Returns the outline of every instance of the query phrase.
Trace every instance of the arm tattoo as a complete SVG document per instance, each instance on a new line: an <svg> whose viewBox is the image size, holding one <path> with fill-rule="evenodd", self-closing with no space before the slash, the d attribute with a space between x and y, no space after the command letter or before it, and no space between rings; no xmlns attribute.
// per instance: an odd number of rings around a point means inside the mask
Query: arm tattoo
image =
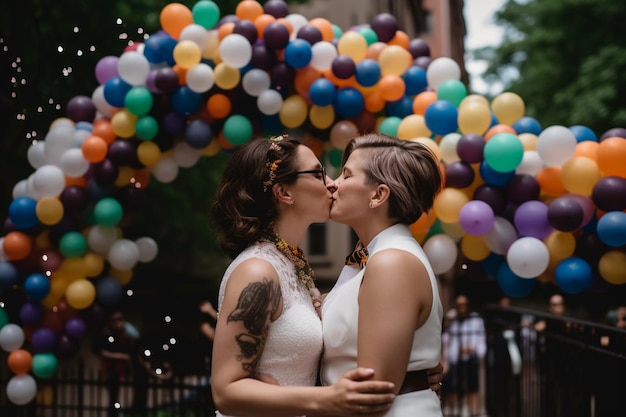
<svg viewBox="0 0 626 417"><path fill-rule="evenodd" d="M227 317L227 323L234 321L241 321L247 331L236 336L236 340L240 350L237 359L242 362L242 367L246 371L254 374L267 336L269 321L271 317L278 307L282 296L279 285L264 278L262 282L255 282L251 283L244 288L241 293L234 311Z"/></svg>

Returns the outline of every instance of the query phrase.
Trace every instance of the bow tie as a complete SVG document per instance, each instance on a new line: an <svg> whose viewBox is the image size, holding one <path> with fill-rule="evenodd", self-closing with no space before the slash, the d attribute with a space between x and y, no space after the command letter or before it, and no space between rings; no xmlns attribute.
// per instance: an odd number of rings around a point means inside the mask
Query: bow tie
<svg viewBox="0 0 626 417"><path fill-rule="evenodd" d="M349 255L346 259L346 265L358 265L359 268L363 268L366 264L368 255L368 251L367 248L362 248L356 250Z"/></svg>

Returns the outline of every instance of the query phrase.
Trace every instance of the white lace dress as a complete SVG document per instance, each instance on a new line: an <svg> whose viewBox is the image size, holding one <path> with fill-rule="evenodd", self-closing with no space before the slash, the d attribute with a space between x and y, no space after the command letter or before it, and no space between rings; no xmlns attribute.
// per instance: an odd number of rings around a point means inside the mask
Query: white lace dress
<svg viewBox="0 0 626 417"><path fill-rule="evenodd" d="M283 301L283 309L279 318L270 324L265 346L258 365L258 372L272 376L282 386L314 386L316 382L320 357L323 346L322 329L321 322L313 306L309 291L298 281L293 263L288 260L271 242L260 242L248 248L235 258L226 271L220 285L218 300L218 311L220 311L224 300L224 292L229 278L233 270L242 262L248 259L257 258L270 262L276 270L279 278ZM217 411L217 417L222 415Z"/></svg>

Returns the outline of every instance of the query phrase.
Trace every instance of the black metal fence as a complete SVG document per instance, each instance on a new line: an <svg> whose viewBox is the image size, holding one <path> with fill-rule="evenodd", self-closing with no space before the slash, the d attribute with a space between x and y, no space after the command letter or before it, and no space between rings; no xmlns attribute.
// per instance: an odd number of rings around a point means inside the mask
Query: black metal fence
<svg viewBox="0 0 626 417"><path fill-rule="evenodd" d="M485 366L486 381L485 400L487 411L490 417L612 417L626 414L625 382L626 374L626 331L597 323L539 313L514 307L502 308L494 306L485 312L488 342L488 351ZM543 326L535 326L541 322Z"/></svg>

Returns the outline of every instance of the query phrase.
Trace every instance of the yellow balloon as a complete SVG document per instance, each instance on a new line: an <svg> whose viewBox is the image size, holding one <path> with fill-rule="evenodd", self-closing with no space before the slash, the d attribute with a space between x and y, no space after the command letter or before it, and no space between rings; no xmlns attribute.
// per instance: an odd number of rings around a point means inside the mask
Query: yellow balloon
<svg viewBox="0 0 626 417"><path fill-rule="evenodd" d="M308 111L306 102L304 98L298 95L292 95L283 101L283 103L279 112L279 119L284 126L288 128L296 128L302 125L306 120Z"/></svg>
<svg viewBox="0 0 626 417"><path fill-rule="evenodd" d="M86 278L86 271L84 262L84 258L65 258L62 263L60 267L57 272L62 272L69 281L73 281Z"/></svg>
<svg viewBox="0 0 626 417"><path fill-rule="evenodd" d="M104 259L102 255L93 252L89 252L84 255L83 260L85 273L87 277L97 277L103 272L104 268Z"/></svg>
<svg viewBox="0 0 626 417"><path fill-rule="evenodd" d="M126 285L129 284L132 279L133 275L133 271L131 270L121 270L114 268L110 268L109 273L109 275L113 277L119 281L122 285Z"/></svg>
<svg viewBox="0 0 626 417"><path fill-rule="evenodd" d="M550 258L559 261L567 258L573 255L576 245L576 240L572 233L569 233L556 230L544 238L544 242L549 252Z"/></svg>
<svg viewBox="0 0 626 417"><path fill-rule="evenodd" d="M96 292L95 286L87 279L81 279L71 282L66 290L65 295L67 301L70 306L76 309L84 309L90 306L93 302L95 298Z"/></svg>
<svg viewBox="0 0 626 417"><path fill-rule="evenodd" d="M142 141L137 148L137 156L139 161L144 165L149 167L155 165L161 158L161 154L159 146L155 143L151 141Z"/></svg>
<svg viewBox="0 0 626 417"><path fill-rule="evenodd" d="M208 156L208 157L217 155L221 149L221 146L218 139L214 137L211 141L205 148L201 149L200 153L204 156Z"/></svg>
<svg viewBox="0 0 626 417"><path fill-rule="evenodd" d="M129 112L127 109L123 108L116 112L111 118L111 126L113 130L116 135L122 138L128 138L132 137L135 133L135 125L138 118L137 116Z"/></svg>
<svg viewBox="0 0 626 417"><path fill-rule="evenodd" d="M118 176L114 183L118 187L123 187L131 183L131 179L134 178L135 171L132 167L128 166L120 166L118 169Z"/></svg>
<svg viewBox="0 0 626 417"><path fill-rule="evenodd" d="M580 156L571 158L563 164L561 172L561 178L563 185L568 192L586 196L590 196L597 181L602 178L602 174L596 162L586 157Z"/></svg>
<svg viewBox="0 0 626 417"><path fill-rule="evenodd" d="M173 56L174 60L180 67L184 69L189 69L201 62L202 55L201 50L196 42L189 40L183 40L178 42L173 51Z"/></svg>
<svg viewBox="0 0 626 417"><path fill-rule="evenodd" d="M49 225L54 225L60 222L63 217L64 213L64 209L63 205L60 200L56 197L43 197L37 202L36 209L36 213L37 217L42 224Z"/></svg>
<svg viewBox="0 0 626 417"><path fill-rule="evenodd" d="M416 138L421 137L429 137L432 133L426 125L424 116L415 114L404 117L398 126L397 133L397 137L404 140Z"/></svg>
<svg viewBox="0 0 626 417"><path fill-rule="evenodd" d="M488 99L483 96L479 94L470 94L463 98L462 100L459 104L458 109L460 110L464 105L474 103L481 104L486 106L489 107L489 103Z"/></svg>
<svg viewBox="0 0 626 417"><path fill-rule="evenodd" d="M459 107L457 117L459 129L463 134L473 133L481 135L485 133L489 128L491 124L491 114L489 106L477 101L467 103L464 105Z"/></svg>
<svg viewBox="0 0 626 417"><path fill-rule="evenodd" d="M441 150L438 144L432 139L428 137L417 137L419 138L411 139L411 141L412 141L420 143L428 147L433 153L436 156L437 160L441 161L442 156L441 154Z"/></svg>
<svg viewBox="0 0 626 417"><path fill-rule="evenodd" d="M491 252L485 241L483 236L479 236L466 234L461 241L461 250L464 255L469 259L473 261L481 261L487 258Z"/></svg>
<svg viewBox="0 0 626 417"><path fill-rule="evenodd" d="M408 68L412 63L413 59L411 54L404 48L398 45L389 45L382 50L378 58L378 62L381 69L381 76L392 75L401 76Z"/></svg>
<svg viewBox="0 0 626 417"><path fill-rule="evenodd" d="M436 216L443 222L450 223L457 223L459 220L459 216L461 209L466 203L470 201L469 197L462 191L458 189L447 187L442 190L435 199L433 208L434 208Z"/></svg>
<svg viewBox="0 0 626 417"><path fill-rule="evenodd" d="M335 118L335 113L333 105L323 106L312 105L309 114L309 118L311 122L316 128L321 129L325 129L330 127L333 123Z"/></svg>
<svg viewBox="0 0 626 417"><path fill-rule="evenodd" d="M368 47L366 39L362 35L355 31L347 31L342 34L337 44L337 50L340 55L346 55L353 59L357 63L364 59L366 55Z"/></svg>
<svg viewBox="0 0 626 417"><path fill-rule="evenodd" d="M598 266L599 272L602 278L608 282L617 285L626 284L626 253L618 250L612 250L605 253L600 259Z"/></svg>
<svg viewBox="0 0 626 417"><path fill-rule="evenodd" d="M517 94L510 92L504 92L494 98L491 104L492 111L497 118L499 123L511 126L519 119L524 116L525 109L525 105L522 98Z"/></svg>
<svg viewBox="0 0 626 417"><path fill-rule="evenodd" d="M518 137L522 143L524 150L525 151L532 150L536 150L536 145L538 138L538 136L534 134L530 133L523 133L518 135Z"/></svg>
<svg viewBox="0 0 626 417"><path fill-rule="evenodd" d="M230 66L222 62L216 65L214 69L214 77L215 85L222 89L226 90L230 90L234 88L239 84L241 77L240 71L236 68Z"/></svg>

